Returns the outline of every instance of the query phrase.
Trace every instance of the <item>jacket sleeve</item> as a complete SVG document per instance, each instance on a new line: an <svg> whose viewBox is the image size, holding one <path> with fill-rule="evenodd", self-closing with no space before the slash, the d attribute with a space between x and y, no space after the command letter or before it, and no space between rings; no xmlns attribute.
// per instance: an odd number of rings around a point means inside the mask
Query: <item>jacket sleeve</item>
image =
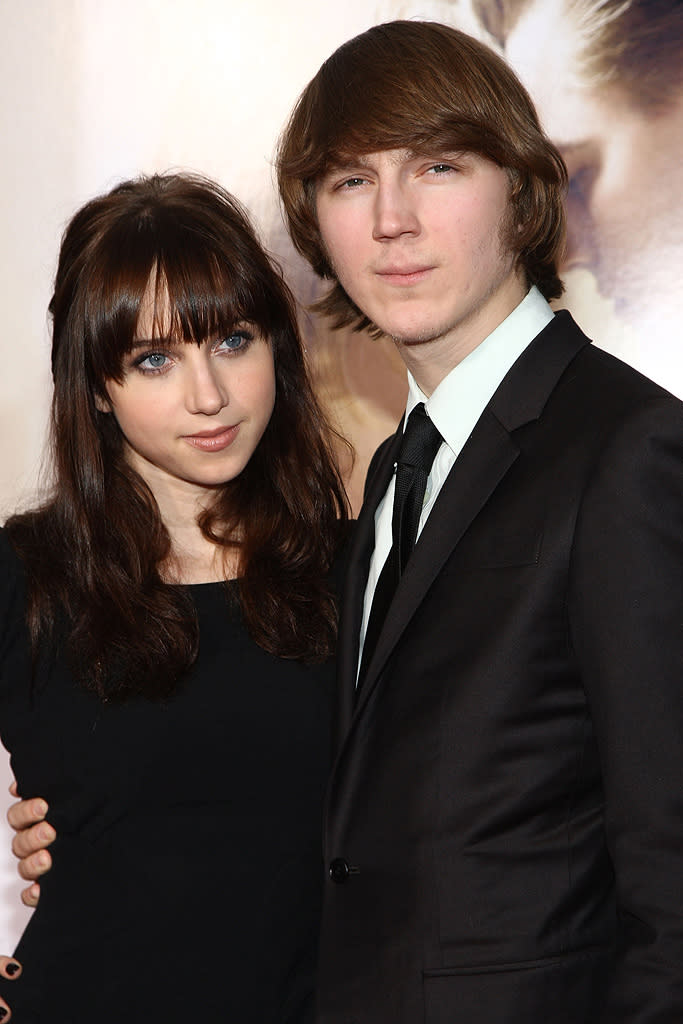
<svg viewBox="0 0 683 1024"><path fill-rule="evenodd" d="M615 874L618 917L617 967L603 1014L594 1024L680 1024L683 1020L683 415L680 404L664 397L651 401L619 427L605 445L585 493L577 521L569 591L569 612L571 637L593 716L604 782L606 836Z"/></svg>

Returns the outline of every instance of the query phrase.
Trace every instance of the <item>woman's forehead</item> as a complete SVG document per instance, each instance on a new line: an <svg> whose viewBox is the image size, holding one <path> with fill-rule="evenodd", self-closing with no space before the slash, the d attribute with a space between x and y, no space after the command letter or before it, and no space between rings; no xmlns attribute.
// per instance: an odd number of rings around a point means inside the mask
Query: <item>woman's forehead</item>
<svg viewBox="0 0 683 1024"><path fill-rule="evenodd" d="M173 319L167 284L164 278L159 276L155 267L151 273L140 302L136 329L135 334L136 339L171 335L173 326Z"/></svg>

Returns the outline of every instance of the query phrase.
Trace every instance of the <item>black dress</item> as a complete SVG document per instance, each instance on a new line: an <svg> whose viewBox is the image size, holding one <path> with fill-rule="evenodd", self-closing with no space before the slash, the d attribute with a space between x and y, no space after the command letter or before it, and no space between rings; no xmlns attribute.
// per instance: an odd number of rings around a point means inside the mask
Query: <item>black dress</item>
<svg viewBox="0 0 683 1024"><path fill-rule="evenodd" d="M312 999L322 879L321 808L328 766L333 664L313 668L268 655L251 641L225 591L236 584L204 584L190 587L200 622L200 656L184 684L165 702L134 700L120 706L106 704L79 688L59 658L49 671L41 671L31 694L28 637L24 622L25 588L21 564L0 530L0 732L22 794L45 796L58 837L52 848L53 868L41 882L41 899L15 951L25 968L19 980L1 983L16 1024L76 1024L198 1022L205 1024L301 1024L312 1019Z"/></svg>

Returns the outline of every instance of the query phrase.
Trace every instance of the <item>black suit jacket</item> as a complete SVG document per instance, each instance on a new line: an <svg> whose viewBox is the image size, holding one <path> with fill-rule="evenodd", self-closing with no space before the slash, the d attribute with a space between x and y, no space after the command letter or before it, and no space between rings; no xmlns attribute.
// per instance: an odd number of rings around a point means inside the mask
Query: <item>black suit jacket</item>
<svg viewBox="0 0 683 1024"><path fill-rule="evenodd" d="M401 434L386 442L374 460L352 550L342 609L337 754L326 805L325 847L328 866L320 957L319 1021L327 1024L682 1024L683 1015L683 404L618 360L591 346L567 313L559 313L515 363L479 420L443 487L397 590L361 691L355 694L359 628L377 504L387 489Z"/></svg>

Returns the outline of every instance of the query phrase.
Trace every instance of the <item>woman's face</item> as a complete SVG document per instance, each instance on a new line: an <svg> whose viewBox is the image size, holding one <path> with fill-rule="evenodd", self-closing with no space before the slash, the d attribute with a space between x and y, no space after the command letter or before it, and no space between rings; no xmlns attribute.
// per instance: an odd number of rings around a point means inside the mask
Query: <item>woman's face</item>
<svg viewBox="0 0 683 1024"><path fill-rule="evenodd" d="M680 258L682 208L678 194L683 138L682 105L658 116L642 113L619 86L591 84L581 76L581 37L560 0L536 0L523 15L506 41L506 56L531 93L546 131L559 147L567 163L570 176L568 204L569 240L566 267L587 266L595 275L601 292L614 300L621 311L651 303L658 276L669 274L665 266L667 249L677 249Z"/></svg>
<svg viewBox="0 0 683 1024"><path fill-rule="evenodd" d="M122 383L111 380L107 384L108 402L98 402L99 408L115 417L125 440L125 456L130 465L143 477L161 505L164 493L187 493L201 498L207 491L236 477L244 469L264 434L274 408L276 384L272 348L251 324L238 324L229 336L210 338L198 345L158 337L153 339L153 302L146 296L133 349L124 359Z"/></svg>

